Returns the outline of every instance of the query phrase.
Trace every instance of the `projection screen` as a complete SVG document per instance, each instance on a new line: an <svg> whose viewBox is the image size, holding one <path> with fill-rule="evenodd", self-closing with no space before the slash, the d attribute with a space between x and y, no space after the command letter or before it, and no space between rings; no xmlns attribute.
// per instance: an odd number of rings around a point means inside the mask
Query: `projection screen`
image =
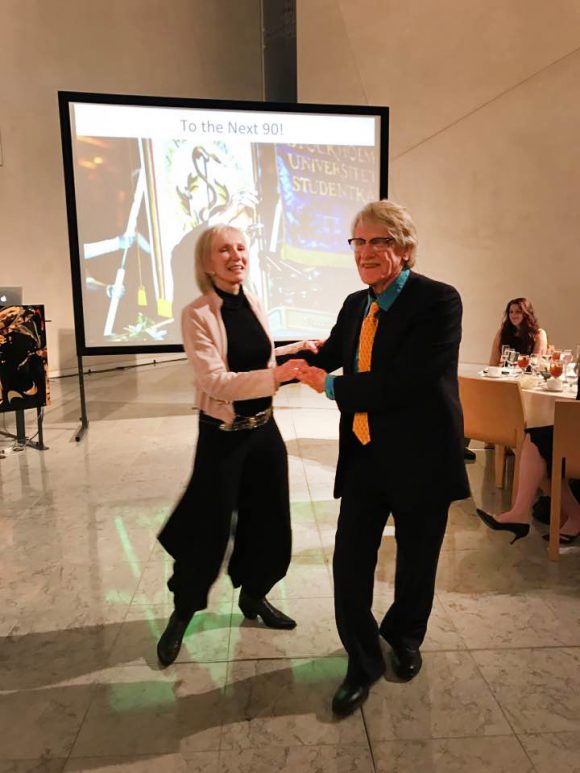
<svg viewBox="0 0 580 773"><path fill-rule="evenodd" d="M325 338L346 295L361 286L347 241L353 216L367 202L387 195L388 108L321 105L234 102L59 92L77 350L80 355L181 351L180 310L199 294L193 272L193 247L200 232L209 225L230 222L247 234L250 256L246 287L262 298L274 341L289 341L306 337Z"/></svg>

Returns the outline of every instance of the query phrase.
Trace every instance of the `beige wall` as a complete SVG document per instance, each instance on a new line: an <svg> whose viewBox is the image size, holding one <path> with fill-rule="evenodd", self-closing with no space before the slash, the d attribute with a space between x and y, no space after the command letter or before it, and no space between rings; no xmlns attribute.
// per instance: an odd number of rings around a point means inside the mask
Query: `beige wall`
<svg viewBox="0 0 580 773"><path fill-rule="evenodd" d="M51 371L75 367L71 287L57 97L58 90L236 99L261 99L260 0L32 0L0 0L0 129L4 162L0 169L0 284L23 286L26 302L44 302L51 322L47 330Z"/></svg>
<svg viewBox="0 0 580 773"><path fill-rule="evenodd" d="M551 340L569 347L579 342L580 236L579 197L580 143L580 0L345 0L298 0L299 92L300 101L391 105L390 195L411 208L420 230L419 269L458 286L466 306L462 358L473 361L484 360L507 298L522 294L531 297ZM51 371L75 366L68 246L56 93L59 89L161 95L259 99L261 90L258 0L0 0L0 129L5 164L0 169L0 283L24 286L25 300L47 303Z"/></svg>
<svg viewBox="0 0 580 773"><path fill-rule="evenodd" d="M463 295L465 309L462 360L485 361L506 300L522 294L531 298L551 341L566 347L580 343L580 89L580 0L391 0L298 0L298 28L299 100L313 102L385 105L391 106L390 197L410 207L420 230L419 270L455 284Z"/></svg>

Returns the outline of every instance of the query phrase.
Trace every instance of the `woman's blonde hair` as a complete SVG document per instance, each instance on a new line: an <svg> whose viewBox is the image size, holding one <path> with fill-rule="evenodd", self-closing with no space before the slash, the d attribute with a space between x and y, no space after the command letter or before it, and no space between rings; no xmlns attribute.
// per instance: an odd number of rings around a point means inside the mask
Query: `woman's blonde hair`
<svg viewBox="0 0 580 773"><path fill-rule="evenodd" d="M244 234L237 227L222 223L206 228L199 236L195 244L194 259L195 278L198 286L203 295L213 289L214 285L210 275L207 270L207 265L211 255L212 245L214 237L226 230L230 230L240 233L245 244L246 240Z"/></svg>
<svg viewBox="0 0 580 773"><path fill-rule="evenodd" d="M398 245L407 252L407 267L414 267L418 242L415 224L406 208L389 200L385 199L370 203L357 213L352 224L352 234L360 221L371 221L385 226Z"/></svg>

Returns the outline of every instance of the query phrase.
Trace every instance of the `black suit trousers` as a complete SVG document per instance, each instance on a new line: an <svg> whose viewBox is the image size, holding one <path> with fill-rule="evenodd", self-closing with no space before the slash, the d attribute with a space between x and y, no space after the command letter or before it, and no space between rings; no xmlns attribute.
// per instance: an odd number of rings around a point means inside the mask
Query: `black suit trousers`
<svg viewBox="0 0 580 773"><path fill-rule="evenodd" d="M159 536L160 542L175 559L174 572L168 583L178 616L186 620L193 612L206 608L208 593L220 570L230 539L233 512L238 512L233 549L227 568L234 587L242 586L251 597L262 598L287 573L291 555L291 536L287 454L284 442L273 418L264 425L255 429L225 432L218 428L219 422L201 415L197 448L192 477L181 499Z"/></svg>
<svg viewBox="0 0 580 773"><path fill-rule="evenodd" d="M449 502L426 502L424 506L394 509L390 502L388 481L376 462L375 450L371 444L364 446L357 442L346 465L343 492L336 536L333 563L335 612L338 631L349 658L348 677L356 681L373 681L383 672L384 662L379 641L379 631L390 644L417 647L423 642L433 602L437 564L446 526ZM379 626L371 611L376 563L385 525L391 512L394 518L397 549L394 600Z"/></svg>

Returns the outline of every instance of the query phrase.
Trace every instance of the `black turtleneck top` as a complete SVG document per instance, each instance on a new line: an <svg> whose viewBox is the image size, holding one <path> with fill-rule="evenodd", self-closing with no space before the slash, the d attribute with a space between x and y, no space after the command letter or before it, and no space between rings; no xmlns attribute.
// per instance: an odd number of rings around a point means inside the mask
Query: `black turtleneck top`
<svg viewBox="0 0 580 773"><path fill-rule="evenodd" d="M227 336L227 359L228 369L233 372L244 372L267 368L271 353L271 343L264 329L254 313L241 287L240 292L236 295L222 291L216 287L215 291L223 301L221 312ZM242 416L250 416L266 409L272 405L272 397L265 397L233 402L235 413Z"/></svg>

